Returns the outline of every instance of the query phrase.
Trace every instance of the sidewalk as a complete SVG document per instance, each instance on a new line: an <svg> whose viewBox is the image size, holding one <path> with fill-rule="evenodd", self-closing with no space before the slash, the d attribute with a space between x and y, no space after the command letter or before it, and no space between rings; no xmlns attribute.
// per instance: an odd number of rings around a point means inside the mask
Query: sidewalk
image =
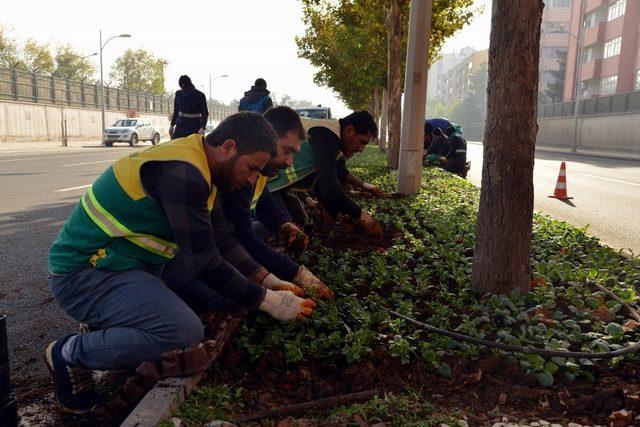
<svg viewBox="0 0 640 427"><path fill-rule="evenodd" d="M640 161L640 154L627 153L623 153L608 151L580 150L574 153L569 149L559 147L535 146L536 151L560 153L564 154L579 155L604 158L615 159L619 160ZM478 145L483 145L482 141L468 141L468 143Z"/></svg>
<svg viewBox="0 0 640 427"><path fill-rule="evenodd" d="M5 157L31 155L38 155L54 153L67 153L111 151L117 150L132 149L129 145L125 143L117 144L112 147L108 147L102 146L100 140L88 140L84 141L69 141L65 148L60 141L19 142L0 142L0 157ZM152 145L148 142L141 142L137 148L145 148ZM165 143L165 140L160 141Z"/></svg>

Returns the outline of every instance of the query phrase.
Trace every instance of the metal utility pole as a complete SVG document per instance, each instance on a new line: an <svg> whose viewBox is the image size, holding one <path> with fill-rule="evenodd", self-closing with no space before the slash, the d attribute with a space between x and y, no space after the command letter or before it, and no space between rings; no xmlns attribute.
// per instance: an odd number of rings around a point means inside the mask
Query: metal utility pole
<svg viewBox="0 0 640 427"><path fill-rule="evenodd" d="M128 38L132 36L129 34L122 34L110 37L103 45L102 40L102 33L100 29L99 36L99 43L100 73L101 113L101 134L102 144L104 143L105 123L105 109L104 94L103 71L103 50L109 41L115 38Z"/></svg>
<svg viewBox="0 0 640 427"><path fill-rule="evenodd" d="M412 195L419 191L421 180L423 145L423 139L428 71L427 67L431 27L431 17L433 0L412 0L410 12L409 37L406 66L405 89L400 152L398 174L398 193Z"/></svg>
<svg viewBox="0 0 640 427"><path fill-rule="evenodd" d="M574 127L571 152L576 154L577 150L578 136L578 118L579 110L581 74L582 58L582 49L584 33L584 12L585 0L581 0L581 3L579 17L578 37L576 39L577 46L575 66L574 76L575 80L574 112Z"/></svg>
<svg viewBox="0 0 640 427"><path fill-rule="evenodd" d="M212 110L213 108L212 88L213 82L217 79L230 77L226 74L217 76L212 79L211 73L209 73L209 97L211 108ZM211 124L212 118L212 113L210 110L209 115L209 124Z"/></svg>

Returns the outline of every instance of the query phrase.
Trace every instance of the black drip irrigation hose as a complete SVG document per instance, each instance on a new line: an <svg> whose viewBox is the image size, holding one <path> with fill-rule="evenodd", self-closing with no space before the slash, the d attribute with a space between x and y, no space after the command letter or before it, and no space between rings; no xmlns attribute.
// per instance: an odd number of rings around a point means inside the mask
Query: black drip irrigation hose
<svg viewBox="0 0 640 427"><path fill-rule="evenodd" d="M545 357L560 357L582 359L609 359L640 351L640 342L634 343L624 348L614 351L601 352L601 353L554 350L543 349L532 347L519 346L482 339L446 330L421 322L392 310L385 308L388 312L394 316L405 320L430 332L446 336L458 341L465 341L482 346L520 353L535 354ZM603 286L589 281L587 283L598 288L623 305L635 319L640 319L640 314L632 307L623 301L615 294Z"/></svg>

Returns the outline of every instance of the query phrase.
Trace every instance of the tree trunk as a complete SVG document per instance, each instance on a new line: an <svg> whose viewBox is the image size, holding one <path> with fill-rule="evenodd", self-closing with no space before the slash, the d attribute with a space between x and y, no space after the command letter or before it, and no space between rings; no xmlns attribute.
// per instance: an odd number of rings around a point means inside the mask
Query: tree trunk
<svg viewBox="0 0 640 427"><path fill-rule="evenodd" d="M403 12L402 8L403 0L390 0L390 7L387 16L388 46L388 105L389 127L389 137L390 149L388 152L388 167L394 169L398 169L401 132L401 101L402 89L401 87L402 69Z"/></svg>
<svg viewBox="0 0 640 427"><path fill-rule="evenodd" d="M530 257L531 249L533 205L533 174L534 152L537 129L536 111L538 87L538 73L541 17L544 6L542 0L493 0L492 26L489 55L488 107L484 140L484 158L480 204L477 224L472 279L472 288L475 294L495 293L506 294L517 288L526 290L530 287L531 273Z"/></svg>
<svg viewBox="0 0 640 427"><path fill-rule="evenodd" d="M378 123L380 118L380 93L379 95L380 90L377 88L372 89L371 106L371 113L373 117L375 122ZM378 133L378 137L375 142L379 141L380 133Z"/></svg>
<svg viewBox="0 0 640 427"><path fill-rule="evenodd" d="M382 93L381 106L380 122L379 131L379 139L378 141L380 152L384 153L387 149L387 131L388 119L387 115L388 107L388 99L387 90L383 89Z"/></svg>

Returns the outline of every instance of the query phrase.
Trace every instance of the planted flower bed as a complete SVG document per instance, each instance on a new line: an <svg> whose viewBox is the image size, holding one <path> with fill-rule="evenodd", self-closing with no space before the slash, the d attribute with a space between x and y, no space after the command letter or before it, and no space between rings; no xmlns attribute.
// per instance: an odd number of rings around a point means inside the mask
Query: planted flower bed
<svg viewBox="0 0 640 427"><path fill-rule="evenodd" d="M246 319L232 347L211 374L209 383L197 390L176 414L188 423L199 424L218 418L232 420L244 413L358 391L377 389L380 396L368 402L308 413L304 416L321 424L386 421L401 425L420 421L438 423L466 416L472 425L484 424L503 415L522 420L542 418L548 421L573 421L584 424L605 424L612 413L626 408L636 414L620 413L613 416L632 417L640 414L640 387L637 383L639 356L634 354L605 361L557 357L545 359L536 355L497 351L428 333L388 313L387 308L435 326L488 340L548 349L599 352L619 349L638 340L635 323L621 305L585 283L590 279L602 284L633 305L640 282L640 259L626 257L587 235L585 230L542 216L535 216L532 258L533 274L530 293L515 292L510 296L474 297L469 288L479 190L466 181L434 168L423 172L421 193L415 197L361 198L361 204L385 225L385 237L373 240L348 221L338 224L311 223L308 228L312 244L299 259L335 291L336 301L321 302L310 320L294 323L279 323L257 312ZM350 163L350 171L392 193L395 187L395 174L385 170L383 157L371 148Z"/></svg>

